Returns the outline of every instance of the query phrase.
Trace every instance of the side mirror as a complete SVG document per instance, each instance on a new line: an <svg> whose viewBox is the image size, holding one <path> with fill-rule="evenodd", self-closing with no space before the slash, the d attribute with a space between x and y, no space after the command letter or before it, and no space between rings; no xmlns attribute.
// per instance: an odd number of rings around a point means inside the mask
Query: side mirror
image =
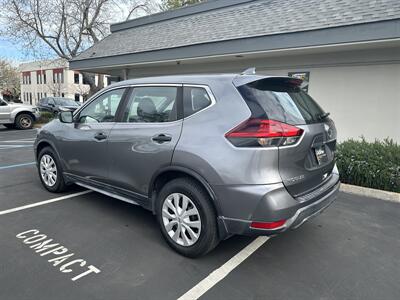
<svg viewBox="0 0 400 300"><path fill-rule="evenodd" d="M63 123L73 123L73 113L70 111L63 111L59 113L59 120Z"/></svg>
<svg viewBox="0 0 400 300"><path fill-rule="evenodd" d="M55 107L55 104L51 103L47 104L51 107Z"/></svg>

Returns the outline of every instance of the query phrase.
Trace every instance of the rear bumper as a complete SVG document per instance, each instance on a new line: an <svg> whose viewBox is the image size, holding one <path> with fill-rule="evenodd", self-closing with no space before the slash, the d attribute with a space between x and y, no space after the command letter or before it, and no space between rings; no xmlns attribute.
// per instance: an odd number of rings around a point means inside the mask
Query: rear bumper
<svg viewBox="0 0 400 300"><path fill-rule="evenodd" d="M274 235L288 230L297 228L308 220L321 212L331 204L337 197L340 184L338 174L332 174L330 178L321 186L309 194L303 196L298 198L293 198L281 184L264 186L253 186L253 190L248 186L238 188L245 193L239 193L240 201L235 197L232 203L235 207L229 206L229 199L221 198L221 192L229 195L232 188L226 187L223 189L217 188L217 195L219 202L223 202L221 205L221 211L223 215L219 217L225 228L227 234L254 235ZM285 224L280 227L273 229L258 229L250 227L252 222L276 222L274 221L286 220ZM237 192L238 187L233 188Z"/></svg>

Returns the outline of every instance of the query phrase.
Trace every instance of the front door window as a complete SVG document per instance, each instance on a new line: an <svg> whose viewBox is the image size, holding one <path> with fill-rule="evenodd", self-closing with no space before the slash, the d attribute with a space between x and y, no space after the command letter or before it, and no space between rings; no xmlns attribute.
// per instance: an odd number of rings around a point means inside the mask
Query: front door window
<svg viewBox="0 0 400 300"><path fill-rule="evenodd" d="M79 115L79 123L94 123L115 122L115 119L118 107L126 89L122 88L109 91L100 96L92 102L81 111Z"/></svg>

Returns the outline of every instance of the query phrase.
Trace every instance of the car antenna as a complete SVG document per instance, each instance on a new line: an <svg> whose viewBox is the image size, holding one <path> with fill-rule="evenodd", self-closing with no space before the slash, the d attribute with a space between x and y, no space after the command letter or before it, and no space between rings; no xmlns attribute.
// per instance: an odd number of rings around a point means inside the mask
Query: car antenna
<svg viewBox="0 0 400 300"><path fill-rule="evenodd" d="M250 67L252 68L249 68L242 72L241 75L255 75L256 73L256 68L254 67Z"/></svg>

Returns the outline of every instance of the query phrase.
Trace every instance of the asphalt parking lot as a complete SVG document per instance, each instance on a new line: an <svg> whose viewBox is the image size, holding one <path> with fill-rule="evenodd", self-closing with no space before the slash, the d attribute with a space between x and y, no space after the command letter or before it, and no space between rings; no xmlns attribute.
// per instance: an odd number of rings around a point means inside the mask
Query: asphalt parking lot
<svg viewBox="0 0 400 300"><path fill-rule="evenodd" d="M0 126L0 247L1 251L0 278L0 299L176 299L184 295L210 274L224 265L254 242L254 238L244 237L234 237L222 242L213 252L199 259L187 259L173 252L164 241L151 213L141 208L92 192L86 194L82 188L72 188L67 194L51 194L41 186L34 163L32 144L37 130L22 131L8 130ZM324 212L298 229L267 240L263 240L262 245L216 284L210 283L200 299L400 299L400 204L340 193L338 200ZM49 243L58 244L58 251L50 252L45 248L38 252L35 240L40 234L43 238L40 242L51 239ZM42 203L56 197L59 201Z"/></svg>

